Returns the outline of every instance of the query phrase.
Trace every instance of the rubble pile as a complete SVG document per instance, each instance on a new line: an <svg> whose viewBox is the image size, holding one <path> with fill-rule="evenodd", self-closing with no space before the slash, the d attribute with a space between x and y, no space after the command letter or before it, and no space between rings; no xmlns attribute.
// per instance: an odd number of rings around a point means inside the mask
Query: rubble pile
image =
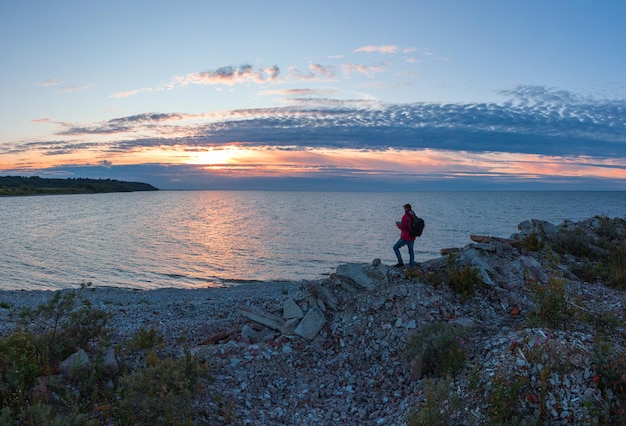
<svg viewBox="0 0 626 426"><path fill-rule="evenodd" d="M262 307L243 305L237 310L244 319L238 332L214 344L195 348L195 353L215 362L216 389L232 401L236 419L243 424L372 424L405 425L409 411L418 412L428 396L424 391L424 377L416 377L406 353L408 339L427 323L446 322L466 329L467 368L451 379L450 389L462 402L453 415L455 424L487 424L494 398L490 395L500 383L524 385L519 410L528 420L540 418L548 424L599 424L603 421L598 408L620 403L618 396L604 393L598 385L598 374L593 363L594 333L592 326L566 330L529 326L526 316L534 306L526 284L530 281L544 282L555 274L554 264L545 260L545 252L525 250L522 241L531 234L546 243L557 237L561 229L579 228L592 236L599 225L596 218L577 224L566 222L558 226L535 220L519 224L520 232L507 239L485 236L470 236L473 242L460 249L444 249L445 256L418 265L419 272L411 278L407 270L388 267L376 259L369 265L354 264L342 265L327 279L302 285L298 292ZM564 263L558 263L557 271L567 283L568 300L583 300L587 311L615 317L619 326L609 332L616 333L615 350L623 352L626 334L623 328L626 298L624 292L596 283L582 282L569 272ZM462 304L449 286L424 282L426 276L447 269L451 254L457 267L469 266L477 270L484 286L471 298ZM568 262L576 261L573 256L566 256Z"/></svg>

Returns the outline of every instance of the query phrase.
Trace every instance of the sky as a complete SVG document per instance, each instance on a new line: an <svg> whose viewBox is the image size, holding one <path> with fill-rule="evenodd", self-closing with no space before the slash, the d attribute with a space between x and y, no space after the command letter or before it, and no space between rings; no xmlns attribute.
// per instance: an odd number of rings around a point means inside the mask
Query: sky
<svg viewBox="0 0 626 426"><path fill-rule="evenodd" d="M2 0L0 6L0 175L105 178L146 182L161 189L410 191L467 190L626 190L626 24L626 3L622 0L585 1L577 0L443 0L249 1L37 1Z"/></svg>

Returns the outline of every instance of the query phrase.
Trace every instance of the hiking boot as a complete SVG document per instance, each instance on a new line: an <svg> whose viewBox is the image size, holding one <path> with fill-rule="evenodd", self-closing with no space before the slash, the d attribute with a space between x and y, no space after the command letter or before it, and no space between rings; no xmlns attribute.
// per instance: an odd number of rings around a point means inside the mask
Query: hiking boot
<svg viewBox="0 0 626 426"><path fill-rule="evenodd" d="M397 268L401 267L403 267L406 266L402 263L397 263L397 264L393 266Z"/></svg>

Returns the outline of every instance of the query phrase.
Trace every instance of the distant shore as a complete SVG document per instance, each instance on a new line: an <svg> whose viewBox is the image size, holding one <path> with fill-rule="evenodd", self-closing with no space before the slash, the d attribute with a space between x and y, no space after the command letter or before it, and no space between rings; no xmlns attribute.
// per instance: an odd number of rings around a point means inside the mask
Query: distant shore
<svg viewBox="0 0 626 426"><path fill-rule="evenodd" d="M13 176L0 176L0 196L56 195L83 194L146 191L158 191L158 188L146 183L136 182L130 182L107 179L72 178L64 179L42 178L35 176L31 177Z"/></svg>

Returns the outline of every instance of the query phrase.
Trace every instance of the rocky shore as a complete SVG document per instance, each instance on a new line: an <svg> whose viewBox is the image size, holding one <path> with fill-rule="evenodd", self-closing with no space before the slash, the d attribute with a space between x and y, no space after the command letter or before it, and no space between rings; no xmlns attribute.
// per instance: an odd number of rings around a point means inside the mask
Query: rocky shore
<svg viewBox="0 0 626 426"><path fill-rule="evenodd" d="M623 220L595 218L556 225L536 220L524 221L509 239L473 235L467 247L442 249L442 257L419 264L413 269L392 268L375 259L369 264L338 265L336 273L319 281L254 283L231 287L189 290L171 289L144 291L110 288L85 288L81 294L94 305L113 314L114 339L123 340L143 327L155 327L167 338L162 352L182 356L185 347L195 357L208 360L214 380L203 383L203 389L194 400L198 413L212 413L212 424L289 425L389 425L426 424L425 411L437 406L435 418L456 425L509 424L608 424L624 417L626 381L626 336L626 291L602 281L580 278L571 271L584 262L579 253L554 253L553 248L563 243L562 234L579 235L591 251L607 250L596 245L608 226L618 237L626 235ZM426 369L424 352L411 355L407 349L421 330L432 323L442 323L460 330L464 364L451 374L436 374ZM11 313L24 306L34 306L49 299L51 292L0 292L0 336L12 330L17 320ZM538 286L563 283L565 317L537 317ZM452 270L471 272L481 282L470 295L461 295L446 282ZM610 345L609 349L598 346L601 334ZM436 393L437 383L445 386L443 394ZM617 375L607 382L608 373ZM498 412L506 405L508 413Z"/></svg>

